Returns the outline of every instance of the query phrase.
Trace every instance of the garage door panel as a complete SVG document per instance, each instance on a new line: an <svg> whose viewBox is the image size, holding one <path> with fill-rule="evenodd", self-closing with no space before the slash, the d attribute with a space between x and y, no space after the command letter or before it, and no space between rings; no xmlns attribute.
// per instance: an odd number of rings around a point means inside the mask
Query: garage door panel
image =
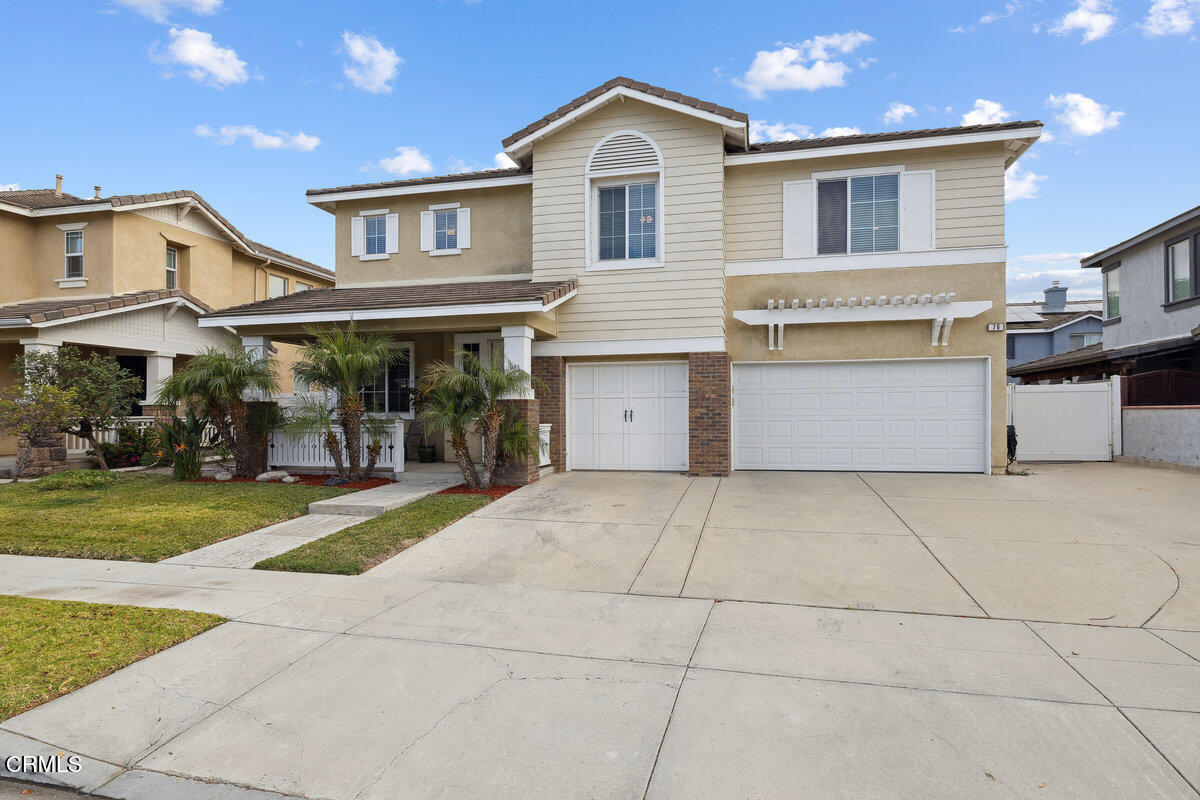
<svg viewBox="0 0 1200 800"><path fill-rule="evenodd" d="M987 377L984 360L929 360L888 362L838 362L735 365L734 452L736 468L778 469L986 471Z"/></svg>

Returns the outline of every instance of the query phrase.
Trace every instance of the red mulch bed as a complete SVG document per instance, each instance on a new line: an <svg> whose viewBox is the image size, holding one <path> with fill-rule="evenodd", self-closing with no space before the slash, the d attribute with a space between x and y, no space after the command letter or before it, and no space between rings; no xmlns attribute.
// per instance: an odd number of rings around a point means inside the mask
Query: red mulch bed
<svg viewBox="0 0 1200 800"><path fill-rule="evenodd" d="M356 481L336 487L353 490L362 490L376 488L394 483L392 479L373 478L363 481ZM306 474L294 474L299 480L291 485L299 485L321 487L330 476L326 475ZM202 477L193 482L210 483L256 482L253 478L235 477L228 481L219 481L211 477ZM270 481L266 483L282 483L282 481Z"/></svg>
<svg viewBox="0 0 1200 800"><path fill-rule="evenodd" d="M441 490L436 494L472 494L485 495L495 500L504 496L521 487L512 485L494 485L489 489L470 489L464 484L460 484L455 486Z"/></svg>

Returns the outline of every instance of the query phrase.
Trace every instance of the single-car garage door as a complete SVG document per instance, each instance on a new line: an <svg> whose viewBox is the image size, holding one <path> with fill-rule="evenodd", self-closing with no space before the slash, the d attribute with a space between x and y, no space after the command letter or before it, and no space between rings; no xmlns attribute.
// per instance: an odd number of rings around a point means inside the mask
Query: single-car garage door
<svg viewBox="0 0 1200 800"><path fill-rule="evenodd" d="M988 379L985 359L923 359L897 361L778 363L746 363L734 365L734 461L737 469L987 472L988 466Z"/></svg>
<svg viewBox="0 0 1200 800"><path fill-rule="evenodd" d="M567 412L569 467L575 469L616 470L685 470L688 464L688 368L686 363L667 363L617 364L572 364L568 367L569 401Z"/></svg>

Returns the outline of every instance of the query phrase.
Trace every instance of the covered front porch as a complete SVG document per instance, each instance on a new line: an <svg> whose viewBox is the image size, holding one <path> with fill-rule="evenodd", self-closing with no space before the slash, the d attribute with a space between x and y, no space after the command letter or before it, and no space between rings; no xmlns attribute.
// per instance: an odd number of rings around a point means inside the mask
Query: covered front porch
<svg viewBox="0 0 1200 800"><path fill-rule="evenodd" d="M434 362L459 362L466 352L485 362L499 357L532 374L532 346L535 341L557 337L556 307L574 295L574 281L547 284L528 281L498 281L439 286L381 287L366 289L325 289L229 309L202 317L201 326L233 326L247 349L263 352L277 343L301 345L311 340L314 328L354 324L357 330L384 332L403 353L381 377L361 390L369 415L386 422L377 469L399 474L418 465L418 445L433 446L437 462L454 461L447 433L425 429L417 418L414 397L420 378ZM294 470L324 471L333 465L316 435L294 436L278 430L271 437L268 459L272 466ZM540 430L543 445L540 459L511 480L531 482L540 467L549 464L549 425L542 425L533 388L502 401L517 406L535 428ZM273 398L285 410L320 395L319 388L298 384L292 394ZM472 456L480 456L478 439L471 442ZM369 441L364 433L364 458Z"/></svg>

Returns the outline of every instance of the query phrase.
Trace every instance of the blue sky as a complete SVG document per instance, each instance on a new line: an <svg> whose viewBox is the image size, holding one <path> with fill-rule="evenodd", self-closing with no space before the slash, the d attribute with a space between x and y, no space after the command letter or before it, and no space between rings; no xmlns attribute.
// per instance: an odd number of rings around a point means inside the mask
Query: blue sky
<svg viewBox="0 0 1200 800"><path fill-rule="evenodd" d="M36 2L8 0L0 11L0 43L8 68L0 93L7 123L0 127L0 185L51 187L56 171L65 174L67 191L88 195L96 183L108 194L195 188L252 238L326 265L332 262L332 219L304 202L304 189L493 166L501 138L618 73L746 111L761 138L819 135L830 129L889 130L955 125L968 120L1043 119L1051 136L1019 161L1007 207L1010 300L1035 299L1052 278L1070 284L1073 296L1099 296L1097 276L1077 270L1077 259L1200 203L1200 166L1192 139L1200 119L1196 87L1200 0L989 0L985 2L792 2L751 4L623 2L547 4L512 0L306 3L252 2L248 0L112 0Z"/></svg>

